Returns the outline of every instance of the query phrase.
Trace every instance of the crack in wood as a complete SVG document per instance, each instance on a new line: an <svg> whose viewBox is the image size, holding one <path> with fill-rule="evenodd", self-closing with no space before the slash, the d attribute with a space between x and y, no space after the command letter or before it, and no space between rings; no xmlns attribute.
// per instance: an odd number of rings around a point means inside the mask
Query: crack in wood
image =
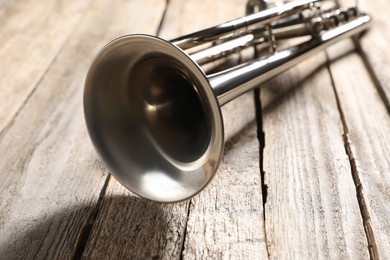
<svg viewBox="0 0 390 260"><path fill-rule="evenodd" d="M105 181L103 186L99 194L98 200L95 206L92 210L86 222L86 224L82 229L79 236L76 244L76 248L73 256L72 259L81 259L86 247L88 241L92 232L94 224L95 224L96 220L101 208L102 201L105 195L108 184L112 174L108 174Z"/></svg>
<svg viewBox="0 0 390 260"><path fill-rule="evenodd" d="M263 213L263 220L264 236L266 248L268 259L270 259L271 254L266 229L266 215L265 206L267 201L268 191L268 186L265 182L264 159L263 161L264 156L265 142L265 133L263 127L263 115L261 97L261 91L259 87L253 91L254 93L255 110L255 114L257 126L257 137L259 144L259 162L260 172L261 186ZM257 59L260 55L257 48L255 46L254 51L255 56Z"/></svg>
<svg viewBox="0 0 390 260"><path fill-rule="evenodd" d="M265 206L267 201L268 191L268 186L265 182L265 173L263 165L264 163L263 159L265 144L265 134L263 128L263 118L261 100L261 92L259 88L254 90L255 112L257 127L257 137L259 144L259 162L261 185L262 198L263 214L263 220L264 236L266 248L268 259L270 259L271 254L266 229L266 215ZM256 55L257 57L257 52Z"/></svg>
<svg viewBox="0 0 390 260"><path fill-rule="evenodd" d="M109 181L111 177L111 174L108 175L100 192L97 203L91 212L85 225L82 229L79 236L78 240L76 244L76 248L72 259L81 259L85 250L93 229L95 223L98 215L100 211L102 202L105 196ZM163 25L165 18L166 13L169 5L169 0L166 0L166 4L156 31L156 35L159 35ZM183 243L184 246L184 240ZM186 226L185 229L186 231Z"/></svg>
<svg viewBox="0 0 390 260"><path fill-rule="evenodd" d="M379 251L377 246L373 229L371 223L370 215L368 209L364 196L364 192L359 175L355 159L353 152L351 148L351 144L349 138L349 132L347 124L341 104L336 88L335 83L330 67L330 59L327 53L326 55L327 59L327 69L328 69L332 85L335 96L337 107L339 112L343 130L343 134L342 134L345 150L349 160L351 168L351 173L356 190L356 194L359 207L362 216L364 229L365 231L369 249L370 259L380 259Z"/></svg>
<svg viewBox="0 0 390 260"><path fill-rule="evenodd" d="M184 226L183 236L183 240L181 244L180 253L180 259L183 259L184 256L183 255L185 249L185 245L187 234L187 230L188 222L190 214L192 202L191 204L191 198L187 203L187 211L186 218ZM170 5L170 0L166 0L165 8L164 9L160 22L156 31L156 35L159 36L164 25L165 18L169 7Z"/></svg>
<svg viewBox="0 0 390 260"><path fill-rule="evenodd" d="M188 220L189 220L192 202L191 198L187 203L187 212L185 224L183 234L183 239L180 250L180 260L184 259L184 253L183 255L185 248L185 244L187 236L187 232Z"/></svg>
<svg viewBox="0 0 390 260"><path fill-rule="evenodd" d="M167 11L169 6L170 0L166 0L165 7L159 24L156 31L156 35L159 36L161 31L164 24L165 19Z"/></svg>
<svg viewBox="0 0 390 260"><path fill-rule="evenodd" d="M261 93L259 89L255 89L254 93L255 101L256 116L257 128L257 136L259 143L259 162L261 179L262 193L262 199L263 205L264 207L267 201L268 190L268 186L265 182L265 174L263 164L263 159L265 144L265 134L263 128L262 112L261 101L260 95ZM266 216L265 215L265 210L264 213L264 221Z"/></svg>

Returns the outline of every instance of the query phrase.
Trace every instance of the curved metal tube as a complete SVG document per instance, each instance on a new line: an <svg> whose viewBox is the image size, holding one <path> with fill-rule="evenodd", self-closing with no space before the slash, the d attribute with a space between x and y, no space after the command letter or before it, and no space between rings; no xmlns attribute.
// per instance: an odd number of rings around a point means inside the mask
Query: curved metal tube
<svg viewBox="0 0 390 260"><path fill-rule="evenodd" d="M238 36L260 27L281 19L290 15L298 13L308 8L315 3L322 0L298 0L279 6L271 8L240 18L209 28L190 34L169 41L184 50L185 49L193 47L203 43L213 41L225 37Z"/></svg>
<svg viewBox="0 0 390 260"><path fill-rule="evenodd" d="M228 70L208 76L211 85L221 105L222 105L234 99L238 96L258 86L262 83L288 69L294 66L308 57L325 49L336 42L349 37L365 30L370 26L371 17L367 15L362 15L354 20L325 32L320 36L302 44L294 46L284 50L276 52L268 57L254 60L232 68Z"/></svg>

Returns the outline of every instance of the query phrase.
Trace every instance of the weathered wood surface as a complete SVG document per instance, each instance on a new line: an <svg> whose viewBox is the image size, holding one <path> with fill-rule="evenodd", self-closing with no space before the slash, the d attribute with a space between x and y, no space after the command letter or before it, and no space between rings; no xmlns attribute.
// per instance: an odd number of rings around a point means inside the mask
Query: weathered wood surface
<svg viewBox="0 0 390 260"><path fill-rule="evenodd" d="M347 144L346 149L351 161L352 174L357 186L358 197L365 221L364 225L372 248L372 252L375 256L390 257L390 140L390 116L373 81L368 72L362 58L356 52L343 56L346 50L354 48L352 41L344 41L328 49L327 53L330 58L330 70L332 75L337 96L340 101L341 118L344 125L344 131ZM337 59L340 55L344 58Z"/></svg>
<svg viewBox="0 0 390 260"><path fill-rule="evenodd" d="M387 108L389 114L390 112L390 64L389 62L390 56L388 43L390 42L390 33L389 35L390 25L389 19L390 7L388 1L384 0L375 1L363 0L359 0L359 6L361 9L373 14L375 14L374 19L375 26L361 38L359 50L361 47L360 54L364 62L365 68L368 72L378 90L378 92L382 98ZM345 3L345 0L341 1Z"/></svg>
<svg viewBox="0 0 390 260"><path fill-rule="evenodd" d="M324 258L368 258L367 241L363 227L348 157L344 150L342 124L338 110L330 75L327 69L325 54L321 53L304 62L267 84L262 90L264 109L263 113L265 138L264 163L265 183L268 187L268 194L265 206L266 227L269 249L272 257L285 259L302 257L311 259Z"/></svg>
<svg viewBox="0 0 390 260"><path fill-rule="evenodd" d="M83 82L90 62L99 49L114 37L129 33L156 33L168 39L241 16L245 8L245 0L223 1L138 0L128 1L72 1L64 4L54 1L26 1L0 1L0 124L0 258L47 258L52 259L75 258L163 258L167 259L230 258L235 259L294 258L298 259L337 258L389 258L390 216L389 207L390 167L388 58L386 41L390 36L386 19L390 4L385 1L374 3L361 1L360 6L373 14L376 22L373 29L362 38L361 49L355 52L350 40L339 44L305 62L265 85L261 92L262 118L256 117L253 93L246 94L222 108L227 139L224 159L212 183L199 195L188 201L175 204L158 204L139 198L123 188L108 172L93 150L85 129L82 107ZM259 143L256 136L264 130L265 136L264 158L260 156L264 143ZM236 55L226 63L236 62Z"/></svg>
<svg viewBox="0 0 390 260"><path fill-rule="evenodd" d="M55 1L49 1L38 3L35 1L3 1L0 5L0 17L1 21L0 34L0 102L1 106L0 115L0 134L12 120L42 79L54 60L58 53L65 45L69 36L88 8L90 0L82 0L80 1L68 1L66 4Z"/></svg>
<svg viewBox="0 0 390 260"><path fill-rule="evenodd" d="M84 240L89 231L101 190L104 185L108 172L99 160L90 143L84 125L82 102L83 85L88 66L99 49L113 38L134 30L142 30L149 33L154 33L159 24L165 6L165 2L148 0L115 3L111 1L99 0L93 1L64 46L56 55L55 59L19 113L13 119L13 123L0 135L0 171L2 181L0 185L0 258L70 258L79 254L79 249L83 248ZM44 53L46 46L34 47ZM10 72L8 76L17 78L17 72ZM142 8L143 12L127 15ZM29 54L24 59L35 58ZM24 62L19 62L15 65L23 66Z"/></svg>

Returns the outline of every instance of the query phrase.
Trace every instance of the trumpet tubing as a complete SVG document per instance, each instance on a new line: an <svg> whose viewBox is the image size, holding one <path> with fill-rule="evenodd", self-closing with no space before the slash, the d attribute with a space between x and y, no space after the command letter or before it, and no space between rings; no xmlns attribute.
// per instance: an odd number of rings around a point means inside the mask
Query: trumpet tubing
<svg viewBox="0 0 390 260"><path fill-rule="evenodd" d="M144 198L161 202L175 202L187 199L198 193L209 183L217 169L223 153L224 143L224 131L220 107L230 101L320 51L339 40L350 37L368 28L371 20L369 15L359 12L356 7L342 9L337 6L325 7L325 1L315 0L300 0L257 12L244 17L175 39L169 42L154 36L137 34L124 36L112 41L101 50L91 64L85 83L84 100L84 109L87 128L96 150L111 172L125 187ZM270 54L263 56L207 76L200 66L246 48L260 45L269 46ZM278 41L309 35L310 39L300 44L279 50Z"/></svg>

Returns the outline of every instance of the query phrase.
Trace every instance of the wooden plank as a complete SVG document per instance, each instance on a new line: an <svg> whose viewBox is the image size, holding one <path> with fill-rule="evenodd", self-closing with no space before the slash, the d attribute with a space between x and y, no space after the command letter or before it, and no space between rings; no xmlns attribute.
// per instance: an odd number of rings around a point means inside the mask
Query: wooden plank
<svg viewBox="0 0 390 260"><path fill-rule="evenodd" d="M69 36L89 5L90 0L74 1L67 1L66 4L62 4L57 1L37 1L11 1L2 8L0 35L0 134L4 128L12 122L13 118L23 105L35 88L60 50L66 43Z"/></svg>
<svg viewBox="0 0 390 260"><path fill-rule="evenodd" d="M262 196L259 163L259 145L256 135L256 124L252 123L227 142L223 161L217 174L210 185L201 193L192 199L190 208L183 255L185 259L267 259L267 253L264 228Z"/></svg>
<svg viewBox="0 0 390 260"><path fill-rule="evenodd" d="M365 226L370 242L373 257L377 259L389 257L390 237L390 195L389 191L390 183L390 122L389 114L384 105L372 79L369 74L361 57L355 52L338 59L346 50L355 48L351 41L345 41L327 50L331 61L330 66L342 113L345 126L346 137L348 142L347 148L352 164L352 170L358 190L359 199L365 220Z"/></svg>
<svg viewBox="0 0 390 260"><path fill-rule="evenodd" d="M263 213L262 209L261 190L259 171L259 157L258 144L253 123L255 119L255 113L252 93L248 93L222 107L226 140L230 140L227 145L224 159L216 176L207 188L191 200L184 246L183 257L188 259L199 258L231 258L235 259L260 258L266 258L267 256L264 240L264 231L262 217ZM212 26L244 15L246 1L230 1L228 5L223 1L214 1L212 7L210 3L195 1L186 1L185 6L183 1L171 1L171 10L178 12L193 12L203 14L198 16L190 15L182 15L180 20L182 21L179 31L184 34L198 30L208 26ZM236 57L230 59L230 64L234 64ZM171 16L176 17L177 14Z"/></svg>
<svg viewBox="0 0 390 260"><path fill-rule="evenodd" d="M388 51L388 44L390 41L390 26L389 21L390 5L387 0L372 1L364 0L359 0L358 5L361 10L372 14L373 18L373 25L360 40L361 54L366 67L370 73L373 80L386 106L389 113L390 113L390 74L387 72L390 71L390 65L388 61L390 60L390 55ZM356 1L351 1L341 0L342 5L353 4Z"/></svg>
<svg viewBox="0 0 390 260"><path fill-rule="evenodd" d="M83 256L84 258L97 259L111 258L114 259L162 259L175 259L180 257L184 231L186 227L188 202L184 202L172 204L164 204L152 202L138 197L127 190L113 178L111 177L97 220L93 227L90 239L87 244Z"/></svg>
<svg viewBox="0 0 390 260"><path fill-rule="evenodd" d="M173 205L161 205L141 199L123 190L115 180L111 179L107 188L107 194L103 201L101 211L91 234L91 239L87 245L84 256L88 258L104 258L108 257L119 258L178 258L207 257L222 255L233 258L248 256L266 256L262 222L262 206L259 179L258 154L254 123L254 107L252 94L248 94L227 105L223 110L228 139L236 135L228 145L229 150L225 155L232 158L233 162L224 161L212 185L204 191L193 200ZM168 39L210 26L241 16L245 6L244 1L229 2L227 6L225 1L179 1L170 1L161 31L161 37ZM209 234L217 234L204 240L203 232L206 227ZM116 203L111 201L113 197L123 200ZM238 180L242 175L248 176L248 180ZM242 131L249 124L251 129ZM244 144L237 144L240 140ZM242 195L237 195L233 190ZM249 200L248 193L252 196Z"/></svg>
<svg viewBox="0 0 390 260"><path fill-rule="evenodd" d="M96 214L96 205L99 199L99 195L107 177L107 171L94 151L87 135L83 115L82 103L83 85L88 67L99 49L111 39L127 32L135 31L154 32L158 26L165 6L164 1L148 0L115 3L105 0L99 0L93 2L78 26L29 99L15 118L13 124L0 135L0 174L2 181L0 185L0 258L70 258L81 254L90 229ZM143 12L133 13L143 7Z"/></svg>
<svg viewBox="0 0 390 260"><path fill-rule="evenodd" d="M357 199L349 161L343 143L343 131L330 76L326 68L326 59L323 52L300 64L267 84L262 90L262 101L264 105L263 115L265 138L264 163L265 183L268 187L268 195L265 205L266 231L269 254L271 259L300 258L306 259L329 258L368 258L367 241Z"/></svg>
<svg viewBox="0 0 390 260"><path fill-rule="evenodd" d="M183 254L183 258L231 258L235 259L266 258L267 254L264 240L263 213L262 207L258 143L254 124L255 116L253 93L248 93L222 107L226 139L228 141L223 161L218 172L210 185L196 197L191 200ZM214 1L212 7L210 3L194 1L171 1L171 10L176 10L174 17L180 12L184 12L180 18L182 22L179 28L180 33L189 33L207 26L212 26L244 15L246 1L230 1L228 5L223 1ZM184 10L189 13L193 12L201 14L197 16L191 15L186 15ZM238 62L233 58L230 63Z"/></svg>

